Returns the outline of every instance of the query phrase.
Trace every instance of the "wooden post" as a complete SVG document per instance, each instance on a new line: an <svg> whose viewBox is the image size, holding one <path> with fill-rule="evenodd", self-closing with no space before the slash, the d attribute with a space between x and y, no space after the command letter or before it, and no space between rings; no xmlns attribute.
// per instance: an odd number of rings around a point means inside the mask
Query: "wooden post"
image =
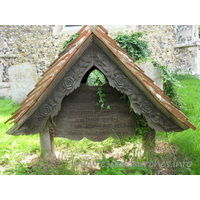
<svg viewBox="0 0 200 200"><path fill-rule="evenodd" d="M51 158L54 159L56 158L54 147L54 136L51 136L50 134L51 147Z"/></svg>
<svg viewBox="0 0 200 200"><path fill-rule="evenodd" d="M46 160L51 160L55 158L56 156L55 157L54 147L54 143L50 136L49 131L49 127L47 124L45 128L40 134L40 142L42 154L42 158Z"/></svg>
<svg viewBox="0 0 200 200"><path fill-rule="evenodd" d="M144 134L142 138L143 142L143 146L144 152L148 153L149 154L153 154L155 149L155 130L151 129L151 130Z"/></svg>

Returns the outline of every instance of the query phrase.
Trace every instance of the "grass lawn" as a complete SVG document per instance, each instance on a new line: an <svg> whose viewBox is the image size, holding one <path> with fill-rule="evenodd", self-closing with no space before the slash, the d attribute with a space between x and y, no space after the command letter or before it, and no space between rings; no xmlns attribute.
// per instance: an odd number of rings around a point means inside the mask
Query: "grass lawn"
<svg viewBox="0 0 200 200"><path fill-rule="evenodd" d="M195 78L189 77L185 80L183 75L183 77L179 76L179 80L183 87L178 89L179 92L183 100L187 106L187 107L183 108L183 112L196 127L197 129L194 131L191 129L178 133L170 133L169 138L170 142L176 145L186 157L189 157L193 163L191 174L200 174L200 105L199 101L200 97L200 80Z"/></svg>
<svg viewBox="0 0 200 200"><path fill-rule="evenodd" d="M155 154L151 158L147 156L142 156L143 151L141 145L141 136L130 137L123 140L117 140L110 138L101 142L93 142L85 138L80 141L74 141L62 138L55 138L55 149L58 160L51 163L40 160L40 146L39 135L25 136L11 136L4 133L13 125L3 124L19 106L17 105L13 105L11 99L0 99L0 174L83 174L200 174L200 161L199 157L200 151L200 134L199 130L200 108L199 102L200 96L200 80L192 77L179 77L182 87L178 88L182 101L188 105L183 107L183 111L192 123L197 127L196 132L190 129L179 133L156 133L156 149ZM104 167L100 168L98 166L86 167L76 166L72 164L85 161L90 162L97 161L97 160L113 162L114 161L124 163L130 162L132 160L136 161L141 164L141 165L137 166L116 167L108 168ZM192 166L187 166L183 167L174 165L168 169L169 168L142 166L143 163L151 160L156 158L160 161L172 161L176 160L182 162L186 159L192 163Z"/></svg>

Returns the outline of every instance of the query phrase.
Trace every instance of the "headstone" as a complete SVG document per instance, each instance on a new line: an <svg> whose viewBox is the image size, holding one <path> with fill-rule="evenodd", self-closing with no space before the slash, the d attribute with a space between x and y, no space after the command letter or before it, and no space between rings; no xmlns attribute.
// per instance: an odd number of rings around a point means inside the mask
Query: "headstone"
<svg viewBox="0 0 200 200"><path fill-rule="evenodd" d="M143 61L145 62L141 62L139 65L139 66L144 72L147 76L151 78L158 87L162 90L163 90L163 79L160 75L158 69L156 69L150 61Z"/></svg>
<svg viewBox="0 0 200 200"><path fill-rule="evenodd" d="M22 63L24 64L19 64L11 66L8 70L9 74L9 77L11 85L11 91L12 95L13 103L19 103L23 101L26 97L29 92L33 89L38 80L37 72L36 70L36 66L29 63Z"/></svg>

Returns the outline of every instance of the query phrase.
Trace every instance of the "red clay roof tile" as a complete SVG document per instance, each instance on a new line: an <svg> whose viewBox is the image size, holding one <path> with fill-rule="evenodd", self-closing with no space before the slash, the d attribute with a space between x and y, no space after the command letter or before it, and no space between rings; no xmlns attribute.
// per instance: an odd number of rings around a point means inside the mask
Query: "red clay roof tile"
<svg viewBox="0 0 200 200"><path fill-rule="evenodd" d="M76 33L81 34L82 32L88 25L85 25Z"/></svg>
<svg viewBox="0 0 200 200"><path fill-rule="evenodd" d="M107 28L106 30L102 25L97 25L106 33L104 34L108 34Z"/></svg>
<svg viewBox="0 0 200 200"><path fill-rule="evenodd" d="M49 69L45 71L42 75L43 76L48 72L52 70L54 66L55 66L61 61L70 55L68 54L64 55L66 56L61 57L61 59L57 59L59 60L55 62Z"/></svg>

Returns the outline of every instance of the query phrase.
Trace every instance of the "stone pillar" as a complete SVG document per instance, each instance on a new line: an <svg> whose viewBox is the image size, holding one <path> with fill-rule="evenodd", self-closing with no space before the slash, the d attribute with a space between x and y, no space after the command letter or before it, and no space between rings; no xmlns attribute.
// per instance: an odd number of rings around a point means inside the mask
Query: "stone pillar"
<svg viewBox="0 0 200 200"><path fill-rule="evenodd" d="M177 53L176 57L177 61L177 69L182 73L186 72L190 70L191 70L194 75L200 76L200 42L198 30L198 25L189 25L188 28L182 31L180 31L179 35L178 35L176 43L174 47Z"/></svg>
<svg viewBox="0 0 200 200"><path fill-rule="evenodd" d="M54 150L53 140L51 138L49 132L49 127L46 125L45 129L40 133L40 142L42 154L41 154L43 159L47 160L51 160L56 158Z"/></svg>
<svg viewBox="0 0 200 200"><path fill-rule="evenodd" d="M142 140L144 152L148 154L153 154L155 149L155 130L151 129L151 130L143 135Z"/></svg>

